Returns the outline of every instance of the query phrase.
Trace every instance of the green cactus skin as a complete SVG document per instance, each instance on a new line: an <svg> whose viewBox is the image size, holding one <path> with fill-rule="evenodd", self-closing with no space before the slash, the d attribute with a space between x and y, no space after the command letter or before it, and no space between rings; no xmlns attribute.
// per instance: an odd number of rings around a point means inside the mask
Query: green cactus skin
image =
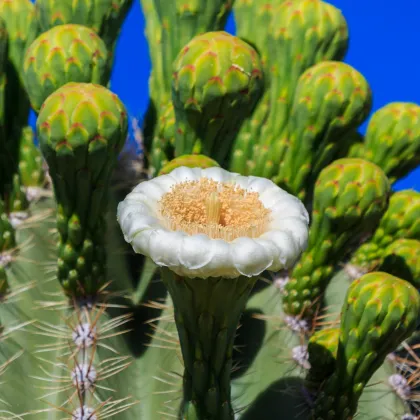
<svg viewBox="0 0 420 420"><path fill-rule="evenodd" d="M10 174L14 168L10 168L10 160L8 148L6 125L6 117L5 113L6 103L5 91L6 87L6 66L8 54L7 52L8 44L8 36L4 20L0 18L0 197L4 195L6 185L10 183Z"/></svg>
<svg viewBox="0 0 420 420"><path fill-rule="evenodd" d="M233 343L238 323L256 279L242 276L236 279L214 278L186 278L178 276L166 268L162 268L162 278L173 300L175 321L179 335L185 369L183 379L183 401L181 411L181 418L187 420L200 420L204 419L230 420L235 419L231 403L230 379L232 364Z"/></svg>
<svg viewBox="0 0 420 420"><path fill-rule="evenodd" d="M44 186L46 181L45 178L45 172L43 168L43 161L41 153L39 149L34 142L34 133L31 127L27 126L22 131L22 136L20 142L19 172L22 184L26 187L31 187L40 188Z"/></svg>
<svg viewBox="0 0 420 420"><path fill-rule="evenodd" d="M172 102L169 102L159 116L159 121L156 130L156 134L153 139L150 149L149 164L149 169L152 175L156 175L161 169L165 165L174 158L175 140L175 111Z"/></svg>
<svg viewBox="0 0 420 420"><path fill-rule="evenodd" d="M12 249L16 246L15 233L14 229L10 223L8 216L5 211L5 207L3 202L4 201L0 200L0 257L1 259L1 254ZM1 261L0 264L1 266Z"/></svg>
<svg viewBox="0 0 420 420"><path fill-rule="evenodd" d="M398 239L391 243L386 249L383 255L381 264L378 269L405 280L410 283L418 289L420 288L420 241L412 239Z"/></svg>
<svg viewBox="0 0 420 420"><path fill-rule="evenodd" d="M310 368L306 380L310 389L318 390L322 383L333 373L335 368L340 332L340 328L327 328L315 332L310 338L308 342L308 349Z"/></svg>
<svg viewBox="0 0 420 420"><path fill-rule="evenodd" d="M366 158L382 167L384 171L390 179L392 183L405 176L420 164L420 106L412 103L394 102L386 105L374 113L369 123L367 130L363 147L352 148L349 153L349 156Z"/></svg>
<svg viewBox="0 0 420 420"><path fill-rule="evenodd" d="M355 252L347 265L347 270L350 274L354 273L353 277L357 278L362 274L371 271L381 263L382 259L382 254L389 245L396 239L415 239L420 240L420 193L413 190L403 190L392 194L389 201L389 205L387 210L381 219L379 225L371 238L360 246Z"/></svg>
<svg viewBox="0 0 420 420"><path fill-rule="evenodd" d="M23 212L28 209L29 203L26 194L26 190L22 184L20 178L19 174L15 174L13 178L13 187L11 195L9 197L9 207L10 213L17 212Z"/></svg>
<svg viewBox="0 0 420 420"><path fill-rule="evenodd" d="M30 0L0 0L0 17L3 21L8 35L8 59L6 63L6 74L0 75L1 107L1 112L0 116L2 120L3 132L2 146L0 146L0 154L7 157L1 159L0 164L6 167L0 179L0 194L11 193L13 174L18 171L19 151L19 142L22 128L26 126L30 107L28 98L23 85L22 72L24 55L26 50L36 37L38 33L38 27L35 17L35 9ZM0 49L4 51L4 45Z"/></svg>
<svg viewBox="0 0 420 420"><path fill-rule="evenodd" d="M288 144L283 154L274 156L282 158L280 169L275 181L285 186L288 191L304 200L320 171L331 161L340 145L336 143L345 133L359 125L368 115L371 105L371 94L369 86L363 76L349 65L336 62L322 62L307 70L300 78L295 94L290 117Z"/></svg>
<svg viewBox="0 0 420 420"><path fill-rule="evenodd" d="M263 86L263 75L261 63L257 52L249 45L238 38L223 32L210 32L194 38L185 46L178 56L174 64L173 85L173 100L176 119L175 156L197 152L211 157L221 164L227 157L236 134L245 118L251 114L262 92Z"/></svg>
<svg viewBox="0 0 420 420"><path fill-rule="evenodd" d="M151 102L146 117L144 130L146 148L150 148L153 139L155 135L155 129L159 127L160 112L171 100L171 86L172 64L181 50L194 36L211 31L223 30L234 0L174 0L169 3L165 0L141 0L143 12L146 19L146 33L152 65L152 72L149 83L150 96Z"/></svg>
<svg viewBox="0 0 420 420"><path fill-rule="evenodd" d="M314 410L314 420L343 420L352 418L357 409L357 403L364 388L371 377L384 361L387 355L392 351L405 339L409 337L416 327L420 305L420 295L412 285L405 281L385 273L375 272L366 275L353 283L348 290L342 312L340 331L340 337L337 354L336 368L334 372L326 382L318 396Z"/></svg>
<svg viewBox="0 0 420 420"><path fill-rule="evenodd" d="M133 0L82 0L78 1L68 0L37 0L36 7L37 17L43 33L56 26L66 24L79 24L93 29L103 40L108 50L112 52L119 34L121 26L132 4Z"/></svg>
<svg viewBox="0 0 420 420"><path fill-rule="evenodd" d="M241 152L244 148L249 174L272 178L277 173L279 165L288 146L290 134L288 127L296 87L301 74L315 64L328 60L341 60L346 52L348 41L348 32L346 22L338 9L324 2L317 0L295 0L286 2L280 1L272 1L268 4L255 4L255 12L268 20L272 16L271 22L262 33L268 32L257 40L259 36L240 32L247 40L249 35L255 42L256 48L261 52L269 89L261 102L261 109L257 109L251 121L242 128L235 145L238 157L233 156L232 170L238 170L236 161L243 162L244 158ZM252 144L248 146L247 137L253 138ZM249 22L254 27L254 17ZM253 32L261 32L249 29Z"/></svg>
<svg viewBox="0 0 420 420"><path fill-rule="evenodd" d="M9 287L7 276L5 268L1 263L0 265L0 301L2 301L4 299ZM0 334L1 336L2 328L1 323L0 325Z"/></svg>
<svg viewBox="0 0 420 420"><path fill-rule="evenodd" d="M310 230L308 247L294 268L284 290L285 294L284 298L285 312L294 315L310 316L314 314L321 298L337 264L342 260L348 247L375 228L388 206L390 186L388 180L382 170L373 163L358 158L343 158L334 162L322 170L315 185L312 219L312 224Z"/></svg>
<svg viewBox="0 0 420 420"><path fill-rule="evenodd" d="M103 285L105 268L104 232L106 196L112 170L116 163L117 156L124 144L127 132L127 115L124 107L116 95L100 85L76 83L69 83L56 91L43 103L37 122L37 132L42 152L48 164L58 206L57 225L60 236L58 267L58 278L66 292L72 296L95 295Z"/></svg>
<svg viewBox="0 0 420 420"><path fill-rule="evenodd" d="M110 69L108 61L108 51L103 41L93 30L84 26L72 24L68 24L55 27L40 35L31 45L27 51L23 65L25 85L33 108L38 111L47 97L59 88L69 82L93 83L103 85L108 83L110 75Z"/></svg>
<svg viewBox="0 0 420 420"><path fill-rule="evenodd" d="M219 164L214 160L204 155L183 155L172 160L162 167L158 175L162 175L170 173L173 170L177 168L182 166L192 168L198 167L203 169L213 167L219 167Z"/></svg>

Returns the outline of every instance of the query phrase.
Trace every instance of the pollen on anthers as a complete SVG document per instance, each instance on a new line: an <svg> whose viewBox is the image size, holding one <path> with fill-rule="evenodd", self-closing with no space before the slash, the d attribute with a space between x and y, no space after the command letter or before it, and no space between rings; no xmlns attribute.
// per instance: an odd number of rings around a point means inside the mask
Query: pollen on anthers
<svg viewBox="0 0 420 420"><path fill-rule="evenodd" d="M181 230L191 235L200 233L208 235L211 239L223 239L227 241L231 241L239 237L257 238L267 230L270 219L270 211L264 207L260 200L258 192L248 191L233 183L222 183L206 177L196 181L187 181L175 184L168 193L164 194L159 202L160 215L166 228L173 230Z"/></svg>

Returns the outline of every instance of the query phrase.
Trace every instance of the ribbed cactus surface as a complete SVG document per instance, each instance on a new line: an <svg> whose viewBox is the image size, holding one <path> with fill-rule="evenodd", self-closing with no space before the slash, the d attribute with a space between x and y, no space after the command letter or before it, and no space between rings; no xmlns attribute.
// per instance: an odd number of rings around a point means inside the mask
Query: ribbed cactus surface
<svg viewBox="0 0 420 420"><path fill-rule="evenodd" d="M420 193L414 190L394 191L395 182L420 163L419 104L393 102L370 114L374 92L361 72L343 61L352 32L339 8L320 0L141 0L152 68L149 82L150 102L142 125L131 119L126 108L110 84L117 39L133 0L0 0L0 419L57 420L163 420L325 420L376 419L413 420L420 417L418 405L420 280ZM236 36L224 32L226 20L232 11L236 22ZM30 108L35 112L35 129L27 125ZM141 80L133 82L132 91L139 95ZM368 119L366 134L359 128Z"/></svg>

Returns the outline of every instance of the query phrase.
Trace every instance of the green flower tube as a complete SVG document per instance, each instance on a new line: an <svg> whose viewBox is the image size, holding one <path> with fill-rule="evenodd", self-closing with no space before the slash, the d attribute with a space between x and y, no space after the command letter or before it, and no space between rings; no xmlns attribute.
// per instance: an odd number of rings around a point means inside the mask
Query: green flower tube
<svg viewBox="0 0 420 420"><path fill-rule="evenodd" d="M232 420L234 416L231 402L230 389L233 343L239 319L251 290L258 276L265 270L275 271L293 265L305 247L308 233L308 214L300 201L265 179L234 174L217 167L203 169L184 166L139 185L119 204L117 217L126 241L131 244L135 252L149 257L162 268L163 280L170 293L174 307L175 320L179 335L184 363L183 400L180 417L189 420Z"/></svg>
<svg viewBox="0 0 420 420"><path fill-rule="evenodd" d="M105 282L106 257L105 252L105 216L108 190L111 174L126 138L127 130L127 116L125 108L117 96L102 86L82 83L69 83L60 88L47 98L40 111L37 123L37 132L42 152L49 166L49 172L52 179L57 203L57 226L60 237L58 252L58 278L66 293L72 297L95 297Z"/></svg>

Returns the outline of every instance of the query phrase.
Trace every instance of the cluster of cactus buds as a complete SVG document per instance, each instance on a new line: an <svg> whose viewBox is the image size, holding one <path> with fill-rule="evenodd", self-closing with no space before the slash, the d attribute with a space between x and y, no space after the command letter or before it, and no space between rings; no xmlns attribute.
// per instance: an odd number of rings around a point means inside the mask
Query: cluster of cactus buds
<svg viewBox="0 0 420 420"><path fill-rule="evenodd" d="M208 420L258 419L349 420L354 418L414 420L420 418L418 399L420 352L418 319L420 308L420 192L413 190L395 191L394 184L420 163L420 105L394 102L374 112L363 135L357 131L371 111L372 93L368 82L358 70L342 62L350 39L346 19L337 8L321 0L141 0L152 66L149 84L150 104L142 127L130 131L130 115L110 84L118 34L134 0L0 0L0 419L99 420L159 419ZM235 15L237 35L223 31L230 12ZM134 142L143 144L140 157L128 147ZM31 108L36 116L35 128L27 123Z"/></svg>

